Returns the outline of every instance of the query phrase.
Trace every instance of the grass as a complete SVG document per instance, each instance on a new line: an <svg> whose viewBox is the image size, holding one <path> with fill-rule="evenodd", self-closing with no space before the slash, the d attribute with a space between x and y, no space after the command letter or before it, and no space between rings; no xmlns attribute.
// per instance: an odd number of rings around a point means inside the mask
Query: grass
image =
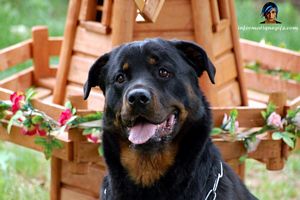
<svg viewBox="0 0 300 200"><path fill-rule="evenodd" d="M49 199L49 182L50 178L49 165L49 161L45 160L42 154L5 142L0 142L0 200L44 200ZM63 33L67 4L67 0L29 0L25 1L21 0L0 0L0 41L0 49L27 39L31 37L31 27L37 25L44 25L48 26L50 36L61 36ZM246 179L246 184L255 195L260 199L266 200L281 199L293 200L300 199L300 195L297 188L300 188L300 182L298 178L300 175L300 151L290 156L283 171L276 172L266 171L265 166L254 160L247 160ZM284 32L260 31L240 31L240 37L256 41L260 41L263 39L268 43L278 46L282 46L296 51L300 50L299 32L288 31ZM235 0L237 11L239 26L257 26L259 22L263 20L260 16L260 9L265 1ZM283 25L292 26L299 26L300 22L300 18L299 11L289 3L278 3L279 9L279 20L283 22ZM24 64L5 72L0 72L0 80L6 75L14 73L32 64L30 60L28 63Z"/></svg>

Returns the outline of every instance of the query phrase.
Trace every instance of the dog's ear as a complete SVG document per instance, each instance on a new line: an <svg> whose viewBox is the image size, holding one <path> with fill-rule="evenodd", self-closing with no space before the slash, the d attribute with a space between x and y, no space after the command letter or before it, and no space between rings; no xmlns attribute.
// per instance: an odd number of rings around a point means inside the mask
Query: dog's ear
<svg viewBox="0 0 300 200"><path fill-rule="evenodd" d="M207 72L212 83L216 83L214 81L215 73L216 71L214 66L208 57L204 49L203 49L198 45L194 43L186 41L177 40L174 40L170 41L172 45L176 47L182 54L181 54L188 63L193 67L196 72L198 77L200 77L205 69Z"/></svg>
<svg viewBox="0 0 300 200"><path fill-rule="evenodd" d="M108 62L110 54L108 53L106 54L105 54L96 60L94 64L91 67L88 74L88 78L84 85L84 100L86 100L88 98L90 91L92 87L99 86L103 92L104 94L105 92L105 88L103 70L103 66Z"/></svg>

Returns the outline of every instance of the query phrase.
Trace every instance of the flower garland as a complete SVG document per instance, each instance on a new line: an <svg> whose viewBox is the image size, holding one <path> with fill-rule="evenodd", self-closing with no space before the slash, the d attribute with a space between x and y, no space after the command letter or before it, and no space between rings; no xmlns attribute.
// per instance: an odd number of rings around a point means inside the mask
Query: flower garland
<svg viewBox="0 0 300 200"><path fill-rule="evenodd" d="M7 129L9 134L13 125L21 127L21 134L29 136L37 136L35 139L35 143L42 146L46 158L49 159L52 155L54 149L58 149L64 147L61 141L56 137L71 128L79 128L83 129L83 133L87 138L88 141L95 143L99 143L102 131L101 124L102 126L102 113L98 112L83 116L76 116L76 109L72 107L71 103L67 102L65 105L66 109L61 113L59 119L57 121L50 117L45 113L34 108L30 102L36 93L34 89L30 88L24 93L20 92L16 92L11 95L9 101L0 101L0 120L4 120L9 119ZM98 152L102 152L100 148Z"/></svg>
<svg viewBox="0 0 300 200"><path fill-rule="evenodd" d="M65 105L66 109L61 113L58 121L54 120L43 112L33 108L31 101L36 93L34 89L30 88L24 93L20 92L16 92L11 95L9 101L0 101L0 120L4 120L9 119L7 129L9 134L13 125L21 127L21 134L29 136L37 136L35 139L35 143L42 146L45 155L47 159L51 157L53 150L58 148L62 148L62 143L56 137L71 128L78 128L83 129L82 133L86 136L88 141L99 144L102 132L102 112L97 112L83 116L77 116L75 107L74 109L69 101ZM281 116L275 112L276 108L275 104L269 103L266 110L261 113L265 121L265 125L258 130L246 134L242 132L238 133L239 129L239 122L237 121L238 113L236 109L231 110L229 116L225 113L221 126L213 128L211 135L219 135L228 138L228 135L231 141L242 140L246 149L250 152L255 150L260 141L256 136L268 132L272 131L272 139L277 140L282 139L289 147L294 148L297 138L300 137L300 108L293 110L289 110L285 118L281 119ZM99 146L99 154L102 154L101 146Z"/></svg>
<svg viewBox="0 0 300 200"><path fill-rule="evenodd" d="M238 133L239 124L237 120L238 111L235 109L230 112L229 117L225 113L221 126L213 128L211 135L215 135L228 136L233 140L242 140L247 151L250 152L255 151L260 141L256 136L270 131L272 135L272 139L277 140L281 139L291 148L295 148L296 141L299 136L300 138L300 106L295 110L288 110L287 115L282 120L280 115L275 112L276 108L275 104L269 103L267 107L266 111L262 111L262 116L265 122L265 125L259 129L252 132L246 134L242 132Z"/></svg>

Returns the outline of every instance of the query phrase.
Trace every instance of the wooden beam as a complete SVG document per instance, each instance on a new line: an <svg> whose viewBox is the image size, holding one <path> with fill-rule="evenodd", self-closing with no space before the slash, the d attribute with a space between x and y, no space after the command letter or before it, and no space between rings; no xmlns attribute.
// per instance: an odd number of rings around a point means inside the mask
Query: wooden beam
<svg viewBox="0 0 300 200"><path fill-rule="evenodd" d="M53 102L57 104L63 104L63 102L65 98L65 92L67 81L67 77L69 70L70 62L73 48L76 30L80 10L81 0L70 0L69 5L66 24L64 35L64 39L63 44L60 55L59 69L58 69L56 78L57 82L55 89L54 88Z"/></svg>
<svg viewBox="0 0 300 200"><path fill-rule="evenodd" d="M33 43L32 47L33 51L34 73L34 79L35 83L39 78L44 78L48 76L49 76L50 72L49 63L49 48L48 35L48 31L47 27L43 26L37 26L32 28L32 33Z"/></svg>
<svg viewBox="0 0 300 200"><path fill-rule="evenodd" d="M27 40L25 41L6 48L0 50L0 71L24 62L32 58L32 54L31 50L32 44L32 40Z"/></svg>
<svg viewBox="0 0 300 200"><path fill-rule="evenodd" d="M49 56L58 56L60 53L61 48L63 40L63 37L50 37L49 40Z"/></svg>

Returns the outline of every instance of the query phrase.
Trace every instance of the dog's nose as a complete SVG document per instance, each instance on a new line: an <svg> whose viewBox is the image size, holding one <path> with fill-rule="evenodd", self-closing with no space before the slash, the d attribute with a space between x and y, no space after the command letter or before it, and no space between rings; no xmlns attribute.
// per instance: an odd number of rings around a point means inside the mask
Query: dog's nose
<svg viewBox="0 0 300 200"><path fill-rule="evenodd" d="M140 105L145 106L149 104L151 100L151 95L149 91L148 90L139 88L140 89L133 89L128 92L127 96L127 100L129 104L133 106L138 105Z"/></svg>

